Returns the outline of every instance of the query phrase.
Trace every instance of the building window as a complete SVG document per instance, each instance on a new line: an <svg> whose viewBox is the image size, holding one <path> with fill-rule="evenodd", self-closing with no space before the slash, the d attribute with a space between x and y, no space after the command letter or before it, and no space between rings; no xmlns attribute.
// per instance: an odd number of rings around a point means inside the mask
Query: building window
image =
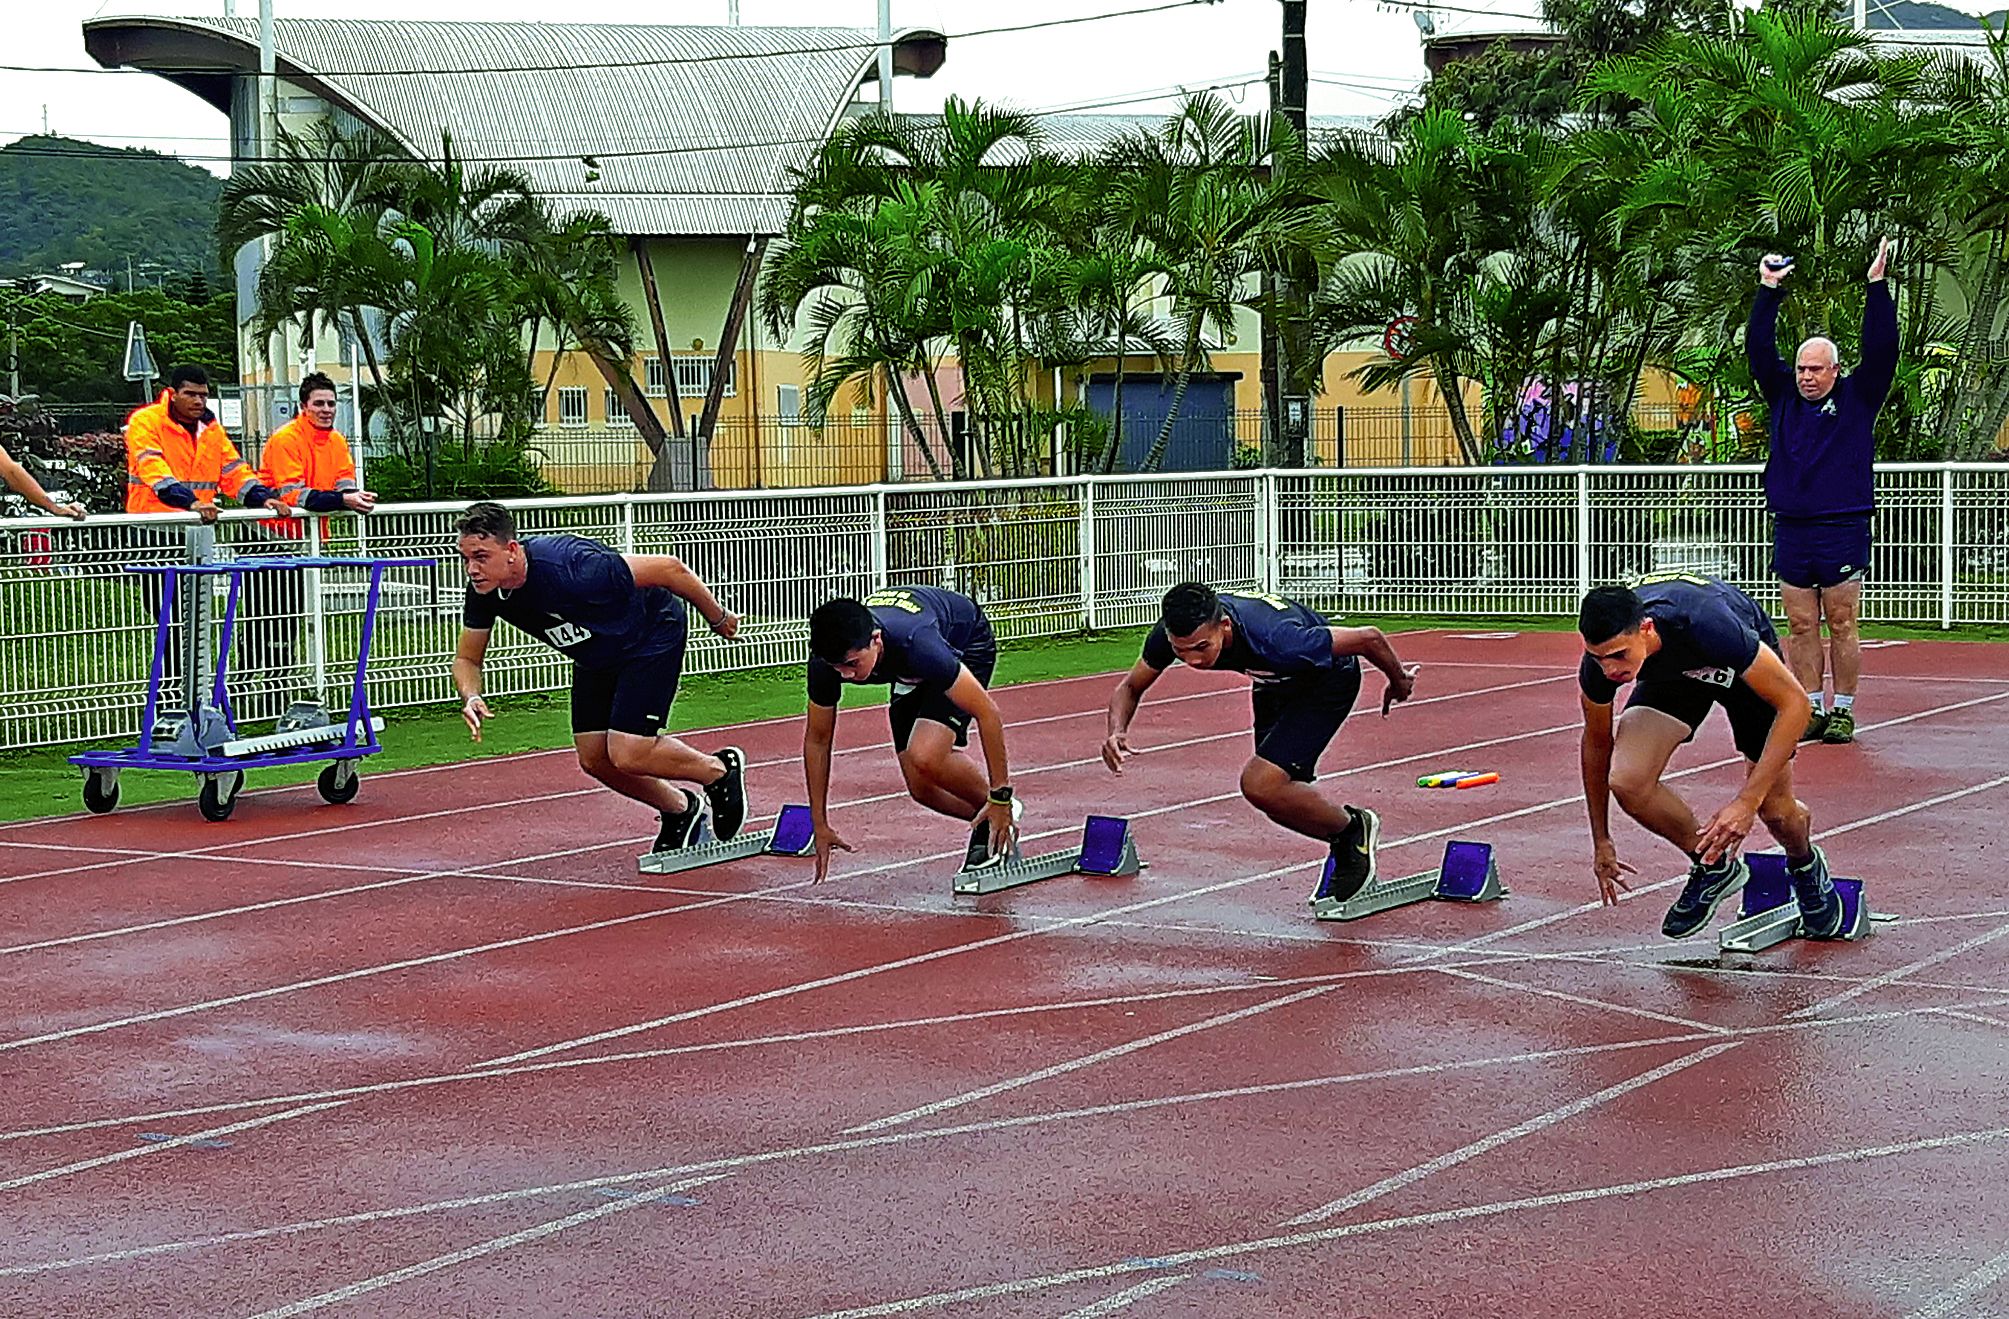
<svg viewBox="0 0 2009 1319"><path fill-rule="evenodd" d="M787 426L799 425L801 420L801 389L795 385L784 384L777 386L777 416L782 425Z"/></svg>
<svg viewBox="0 0 2009 1319"><path fill-rule="evenodd" d="M684 399L703 399L711 383L715 360L711 355L676 355L673 360L679 394ZM734 397L736 392L736 360L728 356L721 397ZM654 388L652 375L652 393Z"/></svg>
<svg viewBox="0 0 2009 1319"><path fill-rule="evenodd" d="M585 427L588 423L587 389L581 387L562 387L558 389L559 413L559 425L565 427Z"/></svg>
<svg viewBox="0 0 2009 1319"><path fill-rule="evenodd" d="M607 427L634 429L634 421L622 403L619 393L611 387L605 390L605 412Z"/></svg>
<svg viewBox="0 0 2009 1319"><path fill-rule="evenodd" d="M657 356L646 356L644 360L645 378L645 392L649 398L668 398L667 380L663 367L662 359Z"/></svg>

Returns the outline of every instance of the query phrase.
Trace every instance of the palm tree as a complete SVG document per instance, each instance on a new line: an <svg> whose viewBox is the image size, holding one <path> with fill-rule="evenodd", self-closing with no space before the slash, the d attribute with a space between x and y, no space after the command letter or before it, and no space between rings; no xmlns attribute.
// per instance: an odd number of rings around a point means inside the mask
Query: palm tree
<svg viewBox="0 0 2009 1319"><path fill-rule="evenodd" d="M1149 240L1165 260L1169 273L1165 288L1172 301L1172 319L1182 344L1170 407L1141 469L1155 472L1162 462L1194 372L1208 362L1204 335L1211 326L1224 342L1232 340L1236 308L1247 301L1249 281L1261 270L1267 226L1274 216L1276 194L1263 176L1264 154L1260 132L1216 95L1189 96L1156 132L1135 132L1116 143L1104 157L1114 203L1131 230Z"/></svg>

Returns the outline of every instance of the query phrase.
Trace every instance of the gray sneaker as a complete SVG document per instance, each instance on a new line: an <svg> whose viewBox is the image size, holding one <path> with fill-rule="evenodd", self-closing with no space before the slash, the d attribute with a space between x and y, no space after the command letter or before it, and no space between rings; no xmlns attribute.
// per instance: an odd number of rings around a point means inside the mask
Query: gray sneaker
<svg viewBox="0 0 2009 1319"><path fill-rule="evenodd" d="M1788 862L1787 871L1801 915L1801 932L1803 937L1814 939L1832 939L1841 933L1846 913L1843 902L1832 881L1824 852L1817 845L1805 867L1796 867Z"/></svg>
<svg viewBox="0 0 2009 1319"><path fill-rule="evenodd" d="M1663 934L1670 939L1687 938L1706 928L1720 904L1743 887L1749 877L1749 868L1740 854L1711 868L1698 861L1692 864L1686 884L1663 920Z"/></svg>

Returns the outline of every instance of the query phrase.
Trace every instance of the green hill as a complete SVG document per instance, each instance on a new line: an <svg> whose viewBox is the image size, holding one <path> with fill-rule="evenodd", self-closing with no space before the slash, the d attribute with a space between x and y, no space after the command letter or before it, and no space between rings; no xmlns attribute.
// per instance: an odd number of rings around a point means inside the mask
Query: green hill
<svg viewBox="0 0 2009 1319"><path fill-rule="evenodd" d="M66 262L83 261L88 268L123 274L127 259L155 261L179 271L221 273L213 231L222 180L207 171L151 151L112 148L60 137L30 136L0 148L0 277L51 271Z"/></svg>

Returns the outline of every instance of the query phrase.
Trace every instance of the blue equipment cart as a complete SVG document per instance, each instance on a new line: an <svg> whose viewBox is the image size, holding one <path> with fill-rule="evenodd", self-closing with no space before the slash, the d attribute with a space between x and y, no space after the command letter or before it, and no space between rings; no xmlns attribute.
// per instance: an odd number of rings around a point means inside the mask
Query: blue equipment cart
<svg viewBox="0 0 2009 1319"><path fill-rule="evenodd" d="M126 572L164 577L139 744L128 749L87 751L68 758L86 771L82 800L92 813L108 813L118 805L120 771L130 769L194 772L199 782L198 804L204 818L218 822L230 817L247 769L328 761L317 785L323 798L334 805L350 802L359 790L358 760L382 750L376 736L383 721L370 713L365 680L385 569L406 566L434 567L432 558L260 556L217 562L129 566ZM241 590L246 574L332 568L368 569L368 587L347 716L338 723L323 716L303 717L267 736L241 737L225 685ZM162 689L176 603L186 589L182 709L179 718L168 713ZM207 662L212 578L228 577L227 597L212 672Z"/></svg>

